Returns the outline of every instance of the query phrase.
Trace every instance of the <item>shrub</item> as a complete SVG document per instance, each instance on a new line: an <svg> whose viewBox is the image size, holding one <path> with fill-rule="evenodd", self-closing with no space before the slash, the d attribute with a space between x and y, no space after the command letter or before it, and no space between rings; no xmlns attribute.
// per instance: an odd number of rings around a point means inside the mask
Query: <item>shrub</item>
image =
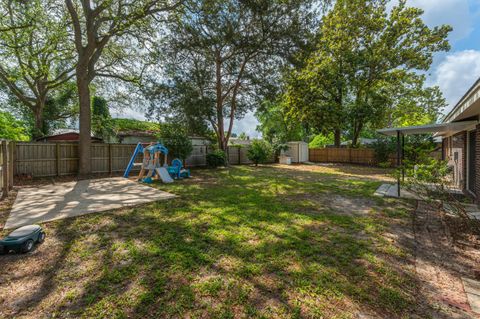
<svg viewBox="0 0 480 319"><path fill-rule="evenodd" d="M226 164L226 154L224 151L220 150L216 150L206 155L206 161L208 166L211 167L225 166Z"/></svg>
<svg viewBox="0 0 480 319"><path fill-rule="evenodd" d="M260 163L264 163L272 156L273 152L272 146L267 142L263 140L253 140L250 147L247 152L247 158L253 162L254 162L255 166L256 166Z"/></svg>
<svg viewBox="0 0 480 319"><path fill-rule="evenodd" d="M381 138L383 139L378 139L376 142L372 143L372 148L374 149L375 153L375 158L377 162L378 163L384 165L382 166L386 166L389 161L390 154L394 153L396 148L394 140L390 138Z"/></svg>
<svg viewBox="0 0 480 319"><path fill-rule="evenodd" d="M431 154L435 149L436 146L431 135L416 135L412 136L405 136L404 158L404 165L408 167L412 167L417 164L425 164L430 165L432 159Z"/></svg>
<svg viewBox="0 0 480 319"><path fill-rule="evenodd" d="M411 192L418 196L421 200L425 201L437 209L442 210L448 215L454 215L457 220L454 225L455 229L459 229L463 228L467 230L465 234L469 233L476 236L480 236L480 221L469 214L462 200L450 191L451 183L452 170L447 161L442 161L431 158L424 158L421 162L413 167L407 167L406 175L406 179L403 185ZM448 222L451 218L446 218L445 221Z"/></svg>
<svg viewBox="0 0 480 319"><path fill-rule="evenodd" d="M173 125L164 125L159 135L162 142L169 151L169 157L174 158L179 158L185 163L186 158L190 155L193 150L192 142L185 130L180 127L177 127Z"/></svg>

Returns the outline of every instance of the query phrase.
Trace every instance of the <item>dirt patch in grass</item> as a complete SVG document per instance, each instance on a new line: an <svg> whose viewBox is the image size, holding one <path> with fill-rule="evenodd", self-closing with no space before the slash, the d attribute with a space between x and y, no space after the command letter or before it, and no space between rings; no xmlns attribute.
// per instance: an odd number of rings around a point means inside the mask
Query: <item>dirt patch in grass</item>
<svg viewBox="0 0 480 319"><path fill-rule="evenodd" d="M387 169L363 165L340 164L332 163L316 163L308 165L303 164L285 165L278 164L274 166L286 170L290 170L295 171L295 174L313 172L315 173L330 174L334 177L347 179L353 177L360 180L364 179L382 181L392 181L394 180L390 173L394 172L390 169Z"/></svg>
<svg viewBox="0 0 480 319"><path fill-rule="evenodd" d="M361 197L356 198L347 196L328 193L326 194L317 194L305 193L287 197L285 201L301 201L303 206L317 210L321 212L333 213L342 215L353 216L366 216L376 207L376 203L373 199Z"/></svg>
<svg viewBox="0 0 480 319"><path fill-rule="evenodd" d="M424 296L415 277L413 248L412 207L410 202L374 198L372 194L382 179L389 179L378 170L366 168L267 165L258 167L241 166L218 170L192 170L193 178L166 184L155 183L151 185L179 196L170 202L160 202L102 214L94 214L44 224L47 240L31 254L1 256L0 288L0 317L36 318L40 317L79 318L303 318L427 318L438 313Z"/></svg>

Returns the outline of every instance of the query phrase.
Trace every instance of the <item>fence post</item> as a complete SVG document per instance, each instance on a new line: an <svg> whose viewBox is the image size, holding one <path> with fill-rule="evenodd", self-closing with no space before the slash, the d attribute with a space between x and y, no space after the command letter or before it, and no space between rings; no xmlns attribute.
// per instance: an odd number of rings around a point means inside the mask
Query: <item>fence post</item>
<svg viewBox="0 0 480 319"><path fill-rule="evenodd" d="M2 176L3 180L2 189L3 187L2 194L2 198L4 198L8 196L9 190L9 185L8 178L9 180L8 165L8 152L7 141L5 140L1 142L2 152Z"/></svg>
<svg viewBox="0 0 480 319"><path fill-rule="evenodd" d="M56 162L55 160L56 166L56 175L59 176L60 176L60 143L57 142L56 145Z"/></svg>
<svg viewBox="0 0 480 319"><path fill-rule="evenodd" d="M112 145L110 142L108 145L108 167L109 173L111 176L112 172Z"/></svg>
<svg viewBox="0 0 480 319"><path fill-rule="evenodd" d="M238 158L238 165L242 164L241 163L241 150L240 146L237 146Z"/></svg>
<svg viewBox="0 0 480 319"><path fill-rule="evenodd" d="M9 176L9 188L12 189L13 189L14 183L14 160L15 142L12 141L8 144L10 145L9 158L9 166L8 170Z"/></svg>
<svg viewBox="0 0 480 319"><path fill-rule="evenodd" d="M349 163L352 163L352 149L350 146L349 151Z"/></svg>

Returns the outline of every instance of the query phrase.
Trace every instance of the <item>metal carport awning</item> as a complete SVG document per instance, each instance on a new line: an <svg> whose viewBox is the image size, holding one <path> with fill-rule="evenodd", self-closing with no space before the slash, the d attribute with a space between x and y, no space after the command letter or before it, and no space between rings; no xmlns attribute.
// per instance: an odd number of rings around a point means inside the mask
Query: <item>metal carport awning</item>
<svg viewBox="0 0 480 319"><path fill-rule="evenodd" d="M388 128L377 130L378 133L389 136L397 136L397 166L401 167L402 171L402 180L404 179L405 171L403 166L404 152L404 135L414 135L432 133L438 136L449 136L462 131L472 129L478 124L478 121L463 121L461 122L454 122L435 124L393 128ZM397 196L400 197L400 175L397 180Z"/></svg>
<svg viewBox="0 0 480 319"><path fill-rule="evenodd" d="M447 123L433 124L417 126L402 127L394 128L388 128L377 130L377 132L384 135L393 136L399 133L405 135L413 135L431 133L435 133L440 136L447 136L465 130L475 127L478 123L478 121L464 121L462 122L451 122Z"/></svg>

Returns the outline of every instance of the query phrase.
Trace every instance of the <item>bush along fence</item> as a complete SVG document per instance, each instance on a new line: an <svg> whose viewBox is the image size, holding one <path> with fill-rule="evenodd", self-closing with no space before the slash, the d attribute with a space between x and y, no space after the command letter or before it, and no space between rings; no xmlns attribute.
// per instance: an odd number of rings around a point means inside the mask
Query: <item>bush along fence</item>
<svg viewBox="0 0 480 319"><path fill-rule="evenodd" d="M78 171L78 143L29 143L21 142L15 143L11 142L10 147L13 151L11 152L12 162L11 176L13 181L13 175L17 176L32 177L49 177L67 175L75 175ZM137 144L120 144L92 143L91 148L91 156L92 173L108 173L110 174L123 172L127 166ZM191 155L186 159L185 163L187 167L197 167L206 166L206 155L214 149L205 145L194 145ZM229 163L233 165L242 164L251 164L252 162L247 158L248 146L230 146L228 150L228 155ZM274 162L273 156L270 162ZM174 157L169 157L170 161ZM134 171L139 169L137 166ZM137 161L142 160L139 157Z"/></svg>
<svg viewBox="0 0 480 319"><path fill-rule="evenodd" d="M343 163L347 163L369 165L378 165L376 158L374 149L366 148L309 148L309 161L312 162ZM389 159L390 165L394 166L396 162L395 154L392 154Z"/></svg>
<svg viewBox="0 0 480 319"><path fill-rule="evenodd" d="M14 143L6 140L0 140L0 200L7 196L9 192L13 187L14 165L13 166Z"/></svg>

